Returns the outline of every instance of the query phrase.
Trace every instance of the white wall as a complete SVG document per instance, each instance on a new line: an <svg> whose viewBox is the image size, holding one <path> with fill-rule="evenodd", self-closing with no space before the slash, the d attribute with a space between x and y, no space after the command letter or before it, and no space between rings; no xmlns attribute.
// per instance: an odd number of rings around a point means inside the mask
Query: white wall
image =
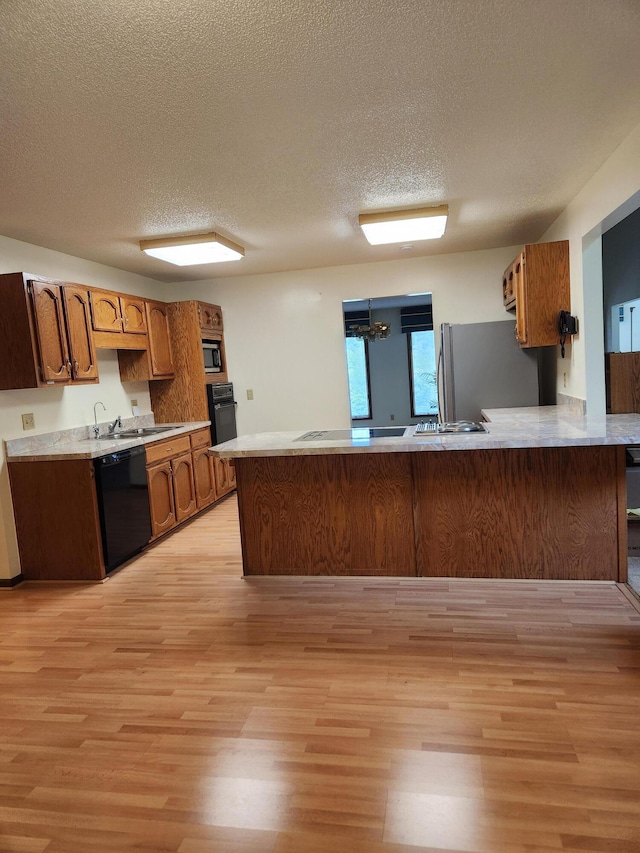
<svg viewBox="0 0 640 853"><path fill-rule="evenodd" d="M130 398L137 398L141 414L151 412L147 382L120 383L116 351L100 350L98 358L100 381L98 385L9 391L0 391L0 438L5 440L93 423L93 404L100 399L108 410L98 418L103 422L120 414L124 417L131 417ZM0 236L0 273L23 272L112 289L143 296L163 299L167 298L168 286L162 283L39 247ZM20 573L6 461L3 440L0 450L0 578L10 578ZM22 430L21 413L34 412L36 429L27 433ZM64 515L64 495L61 495L61 514Z"/></svg>
<svg viewBox="0 0 640 853"><path fill-rule="evenodd" d="M175 285L173 295L177 299L200 299L220 304L223 310L229 377L234 384L238 403L238 429L240 434L268 431L350 427L342 305L342 300L428 292L432 293L435 328L442 322L481 322L508 318L502 304L501 275L520 247L511 247L475 252L255 276L213 280ZM247 401L246 389L254 390L254 400Z"/></svg>
<svg viewBox="0 0 640 853"><path fill-rule="evenodd" d="M567 359L558 361L558 387L560 391L586 400L589 414L604 414L606 405L604 370L604 354L601 234L637 208L640 204L640 124L594 175L543 236L540 241L570 239L571 313L579 317L580 333L567 350ZM563 388L565 372L568 381Z"/></svg>

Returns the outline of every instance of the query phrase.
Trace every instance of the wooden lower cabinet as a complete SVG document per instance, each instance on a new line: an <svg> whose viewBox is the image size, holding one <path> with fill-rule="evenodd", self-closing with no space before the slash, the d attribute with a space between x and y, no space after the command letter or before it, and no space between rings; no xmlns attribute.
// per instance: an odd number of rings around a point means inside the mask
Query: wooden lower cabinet
<svg viewBox="0 0 640 853"><path fill-rule="evenodd" d="M370 575L475 578L627 582L627 543L625 446L588 446L450 450L431 452L258 457L237 458L239 515L245 575Z"/></svg>
<svg viewBox="0 0 640 853"><path fill-rule="evenodd" d="M181 523L196 512L196 499L191 451L183 455L172 460L171 465L173 473L173 484L176 513L176 523Z"/></svg>
<svg viewBox="0 0 640 853"><path fill-rule="evenodd" d="M152 537L156 538L174 527L176 523L176 515L173 485L173 476L171 461L167 461L148 467L147 474L149 489L149 498L151 514Z"/></svg>
<svg viewBox="0 0 640 853"><path fill-rule="evenodd" d="M202 509L214 502L217 496L213 459L208 453L208 449L204 447L193 451L192 456L196 503L198 509Z"/></svg>
<svg viewBox="0 0 640 853"><path fill-rule="evenodd" d="M147 466L151 511L152 531L153 538L162 535L214 502L220 495L217 489L212 458L208 456L207 449L210 444L210 429L204 428L191 434L151 445L147 450Z"/></svg>
<svg viewBox="0 0 640 853"><path fill-rule="evenodd" d="M220 497L236 488L236 479L235 464L233 459L227 459L213 458L215 475L217 497Z"/></svg>
<svg viewBox="0 0 640 853"><path fill-rule="evenodd" d="M196 501L191 452L170 460L148 467L147 472L149 488L149 497L151 512L152 536L156 538L174 527L194 514L197 508Z"/></svg>
<svg viewBox="0 0 640 853"><path fill-rule="evenodd" d="M102 545L101 526L93 459L8 462L8 466L22 573L25 580L58 580L101 581L106 575ZM235 470L233 464L222 465L219 477L222 491L217 490L214 460L207 452L211 442L209 427L150 444L146 448L152 541L169 532L235 488Z"/></svg>
<svg viewBox="0 0 640 853"><path fill-rule="evenodd" d="M99 513L93 459L8 462L8 466L22 576L27 580L101 581L105 576Z"/></svg>

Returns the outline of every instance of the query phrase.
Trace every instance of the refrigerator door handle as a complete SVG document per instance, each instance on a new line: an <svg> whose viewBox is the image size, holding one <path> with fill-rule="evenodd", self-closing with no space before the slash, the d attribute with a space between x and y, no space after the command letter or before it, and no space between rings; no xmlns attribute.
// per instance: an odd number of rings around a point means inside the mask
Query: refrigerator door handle
<svg viewBox="0 0 640 853"><path fill-rule="evenodd" d="M440 336L440 347L438 355L436 380L438 403L438 422L443 424L443 400L444 394L443 371L443 329L441 325Z"/></svg>
<svg viewBox="0 0 640 853"><path fill-rule="evenodd" d="M453 363L453 347L452 338L453 330L452 325L448 323L441 324L441 343L439 360L441 369L442 395L442 411L440 415L440 422L451 422L456 420Z"/></svg>

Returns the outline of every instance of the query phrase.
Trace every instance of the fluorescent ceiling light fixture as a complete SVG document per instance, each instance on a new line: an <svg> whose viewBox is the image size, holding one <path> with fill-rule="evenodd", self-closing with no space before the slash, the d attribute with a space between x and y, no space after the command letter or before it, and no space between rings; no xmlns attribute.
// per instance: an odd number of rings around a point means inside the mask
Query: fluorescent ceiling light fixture
<svg viewBox="0 0 640 853"><path fill-rule="evenodd" d="M369 243L374 245L440 238L444 233L448 214L448 205L441 205L432 207L359 214L359 223Z"/></svg>
<svg viewBox="0 0 640 853"><path fill-rule="evenodd" d="M176 265L183 266L213 263L240 260L244 255L244 249L239 245L225 238L214 232L187 236L180 236L140 241L140 249L151 256Z"/></svg>

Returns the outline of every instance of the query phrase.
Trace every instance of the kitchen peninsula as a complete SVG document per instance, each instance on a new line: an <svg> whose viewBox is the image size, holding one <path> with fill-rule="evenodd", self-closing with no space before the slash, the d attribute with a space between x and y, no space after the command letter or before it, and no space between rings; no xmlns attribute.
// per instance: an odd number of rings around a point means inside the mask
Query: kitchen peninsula
<svg viewBox="0 0 640 853"><path fill-rule="evenodd" d="M594 418L573 415L568 406L485 410L487 432L448 435L418 434L409 426L403 436L365 439L303 440L300 431L248 435L209 449L212 455L235 460L245 575L340 575L474 577L626 581L626 500L625 445L640 444L640 415L618 415Z"/></svg>

